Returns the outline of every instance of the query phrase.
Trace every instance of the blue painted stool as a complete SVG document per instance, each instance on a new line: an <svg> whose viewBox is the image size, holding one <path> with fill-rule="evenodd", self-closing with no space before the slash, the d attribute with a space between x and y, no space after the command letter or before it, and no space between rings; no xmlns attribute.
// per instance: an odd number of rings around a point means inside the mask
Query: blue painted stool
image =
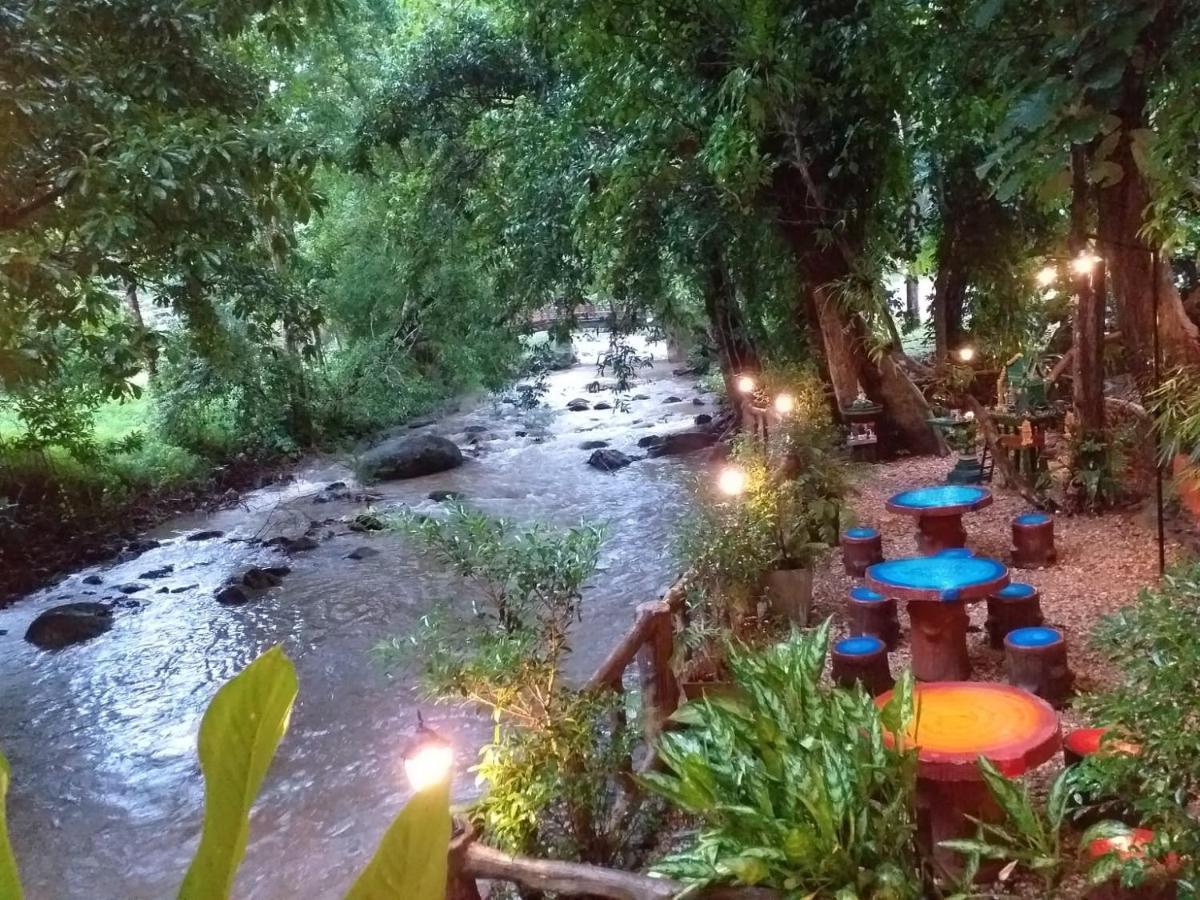
<svg viewBox="0 0 1200 900"><path fill-rule="evenodd" d="M900 630L896 601L866 587L857 586L850 589L848 594L847 615L850 635L870 635L883 640L889 651L895 649L899 638Z"/></svg>
<svg viewBox="0 0 1200 900"><path fill-rule="evenodd" d="M1012 520L1012 560L1014 566L1022 568L1038 568L1051 565L1056 561L1056 552L1054 542L1054 521L1051 515L1041 512L1019 514Z"/></svg>
<svg viewBox="0 0 1200 900"><path fill-rule="evenodd" d="M1003 649L1006 636L1016 629L1041 625L1044 620L1040 605L1040 597L1038 591L1031 585L1018 582L1012 582L987 598L987 617L985 625L989 646L997 650Z"/></svg>
<svg viewBox="0 0 1200 900"><path fill-rule="evenodd" d="M890 672L886 646L882 640L874 636L865 635L840 639L834 644L832 652L832 676L835 683L843 687L852 688L855 683L860 683L874 697L892 689L894 682Z"/></svg>
<svg viewBox="0 0 1200 900"><path fill-rule="evenodd" d="M843 532L841 540L845 573L862 578L868 566L883 561L881 533L875 528L859 526L850 528Z"/></svg>
<svg viewBox="0 0 1200 900"><path fill-rule="evenodd" d="M1056 708L1061 708L1071 695L1074 678L1068 666L1066 641L1060 631L1050 627L1037 626L1015 629L1005 637L1007 680L1012 684L1037 695Z"/></svg>

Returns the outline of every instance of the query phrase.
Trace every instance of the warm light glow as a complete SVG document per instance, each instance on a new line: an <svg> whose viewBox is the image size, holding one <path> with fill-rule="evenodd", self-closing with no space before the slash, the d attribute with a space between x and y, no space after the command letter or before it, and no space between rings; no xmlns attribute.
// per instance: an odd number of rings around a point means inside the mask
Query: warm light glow
<svg viewBox="0 0 1200 900"><path fill-rule="evenodd" d="M736 466L727 466L720 473L717 480L717 484L720 491L729 496L736 496L741 494L745 491L747 484L747 475L744 470Z"/></svg>
<svg viewBox="0 0 1200 900"><path fill-rule="evenodd" d="M1037 273L1036 279L1038 284L1043 288L1047 288L1054 284L1057 279L1058 273L1056 267L1052 266L1046 266Z"/></svg>
<svg viewBox="0 0 1200 900"><path fill-rule="evenodd" d="M974 421L975 415L973 411L965 412L963 417L965 421Z"/></svg>
<svg viewBox="0 0 1200 900"><path fill-rule="evenodd" d="M957 349L956 354L957 358L962 362L966 363L972 361L975 356L975 348L968 346Z"/></svg>
<svg viewBox="0 0 1200 900"><path fill-rule="evenodd" d="M781 393L775 398L774 407L777 413L782 416L788 416L795 408L795 400L792 395L785 393Z"/></svg>
<svg viewBox="0 0 1200 900"><path fill-rule="evenodd" d="M1081 276L1090 274L1093 270L1101 261L1101 258L1089 252L1085 251L1073 260L1071 264L1074 273Z"/></svg>
<svg viewBox="0 0 1200 900"><path fill-rule="evenodd" d="M754 378L748 375L740 375L736 381L737 389L742 393L750 393L754 391L756 387L756 382Z"/></svg>
<svg viewBox="0 0 1200 900"><path fill-rule="evenodd" d="M404 761L405 773L413 789L418 792L446 781L449 777L454 758L453 749L448 743L435 739L430 739L423 742L407 754Z"/></svg>

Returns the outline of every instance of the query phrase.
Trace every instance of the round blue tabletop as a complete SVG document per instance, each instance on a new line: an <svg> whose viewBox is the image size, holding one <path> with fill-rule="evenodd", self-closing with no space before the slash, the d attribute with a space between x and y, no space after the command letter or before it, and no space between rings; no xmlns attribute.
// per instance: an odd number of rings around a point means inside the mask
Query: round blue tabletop
<svg viewBox="0 0 1200 900"><path fill-rule="evenodd" d="M1009 580L1008 568L997 561L952 550L930 556L890 560L869 566L866 572L866 580L873 589L886 596L909 600L952 602L983 599L1006 585Z"/></svg>
<svg viewBox="0 0 1200 900"><path fill-rule="evenodd" d="M984 507L993 502L990 490L977 486L944 484L907 490L895 495L888 500L886 506L890 511L918 515L958 515Z"/></svg>

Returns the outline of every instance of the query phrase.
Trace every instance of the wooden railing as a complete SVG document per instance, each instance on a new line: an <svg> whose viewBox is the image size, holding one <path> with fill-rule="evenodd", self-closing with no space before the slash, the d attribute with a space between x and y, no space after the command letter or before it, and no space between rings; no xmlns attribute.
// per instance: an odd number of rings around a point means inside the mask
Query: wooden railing
<svg viewBox="0 0 1200 900"><path fill-rule="evenodd" d="M479 843L469 827L461 825L450 849L450 875L446 900L479 900L478 880L505 881L531 892L553 892L563 896L584 896L617 900L669 900L689 887L684 883L601 866L509 855ZM676 613L682 609L690 578L685 574L659 600L638 605L633 624L586 683L585 690L625 692L625 672L636 663L642 702L645 752L635 768L644 771L656 764L654 746L667 720L678 706L682 695L671 664L674 649ZM774 891L749 888L715 888L689 895L708 900L776 900ZM622 821L639 798L631 778L628 787L613 812L614 821ZM622 714L613 724L614 730L627 727Z"/></svg>

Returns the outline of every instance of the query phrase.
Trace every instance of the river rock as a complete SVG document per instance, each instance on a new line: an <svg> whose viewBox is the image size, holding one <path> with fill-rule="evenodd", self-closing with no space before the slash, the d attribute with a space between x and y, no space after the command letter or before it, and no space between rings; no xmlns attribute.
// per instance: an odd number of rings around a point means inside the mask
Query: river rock
<svg viewBox="0 0 1200 900"><path fill-rule="evenodd" d="M249 601L249 597L241 587L237 585L227 585L215 594L215 599L223 605L231 606L244 605Z"/></svg>
<svg viewBox="0 0 1200 900"><path fill-rule="evenodd" d="M650 449L650 455L657 457L672 455L682 455L709 447L716 442L716 436L709 431L687 431L665 435L661 441Z"/></svg>
<svg viewBox="0 0 1200 900"><path fill-rule="evenodd" d="M580 398L574 398L566 404L566 408L570 411L578 412L588 410L590 407L590 403L586 399Z"/></svg>
<svg viewBox="0 0 1200 900"><path fill-rule="evenodd" d="M693 398L692 402L694 406L703 406L705 402L702 398L696 397L698 398Z"/></svg>
<svg viewBox="0 0 1200 900"><path fill-rule="evenodd" d="M463 500L464 496L461 492L452 490L441 490L431 492L427 495L429 500L440 503L445 502L455 502Z"/></svg>
<svg viewBox="0 0 1200 900"><path fill-rule="evenodd" d="M649 395L643 393L633 394L632 400L637 401L642 401L650 399Z"/></svg>
<svg viewBox="0 0 1200 900"><path fill-rule="evenodd" d="M663 404L673 404L682 402L682 398L672 395L664 399Z"/></svg>
<svg viewBox="0 0 1200 900"><path fill-rule="evenodd" d="M364 477L376 480L393 480L408 479L437 473L458 467L463 463L462 452L456 444L445 438L434 435L425 434L391 439L365 452L358 461Z"/></svg>
<svg viewBox="0 0 1200 900"><path fill-rule="evenodd" d="M593 405L592 409L599 411L606 410L610 410L614 407L606 401L600 401Z"/></svg>
<svg viewBox="0 0 1200 900"><path fill-rule="evenodd" d="M381 531L385 529L385 525L382 519L377 515L370 513L366 513L356 516L348 526L351 531L360 532L368 532Z"/></svg>
<svg viewBox="0 0 1200 900"><path fill-rule="evenodd" d="M345 558L357 561L360 561L380 555L380 551L374 548L367 546L360 546L347 555Z"/></svg>
<svg viewBox="0 0 1200 900"><path fill-rule="evenodd" d="M243 585L253 590L264 590L282 585L282 576L262 568L254 567L244 573L241 580Z"/></svg>
<svg viewBox="0 0 1200 900"><path fill-rule="evenodd" d="M463 427L462 431L466 434L471 435L476 435L483 434L489 431L488 426L480 424L471 424Z"/></svg>
<svg viewBox="0 0 1200 900"><path fill-rule="evenodd" d="M102 603L85 601L66 604L48 609L35 618L26 631L25 640L42 649L58 649L91 639L110 630L113 622L113 613L111 607Z"/></svg>
<svg viewBox="0 0 1200 900"><path fill-rule="evenodd" d="M147 538L141 538L130 541L125 548L125 552L137 555L161 546L160 542L156 540Z"/></svg>
<svg viewBox="0 0 1200 900"><path fill-rule="evenodd" d="M219 530L202 530L191 534L187 536L186 540L191 541L203 541L217 539L224 537L224 532Z"/></svg>
<svg viewBox="0 0 1200 900"><path fill-rule="evenodd" d="M157 579L165 577L174 571L174 565L168 564L142 573L137 577L145 579Z"/></svg>
<svg viewBox="0 0 1200 900"><path fill-rule="evenodd" d="M96 586L103 584L103 579L98 574L91 574L82 579L82 583L87 585Z"/></svg>
<svg viewBox="0 0 1200 900"><path fill-rule="evenodd" d="M611 472L631 464L633 459L620 451L608 448L595 450L588 459L587 464L602 471Z"/></svg>
<svg viewBox="0 0 1200 900"><path fill-rule="evenodd" d="M640 438L637 442L637 446L640 448L654 447L662 443L664 439L658 435L647 435Z"/></svg>
<svg viewBox="0 0 1200 900"><path fill-rule="evenodd" d="M711 424L713 420L712 414L699 414L694 417L694 422L697 426L701 426Z"/></svg>
<svg viewBox="0 0 1200 900"><path fill-rule="evenodd" d="M146 589L146 585L134 582L121 585L116 589L126 595L131 595L137 593Z"/></svg>
<svg viewBox="0 0 1200 900"><path fill-rule="evenodd" d="M579 448L586 451L604 448L608 446L609 442L605 440L589 440L581 443Z"/></svg>
<svg viewBox="0 0 1200 900"><path fill-rule="evenodd" d="M177 594L186 592L198 588L198 584L193 583L188 585L180 586L170 589L170 594Z"/></svg>

